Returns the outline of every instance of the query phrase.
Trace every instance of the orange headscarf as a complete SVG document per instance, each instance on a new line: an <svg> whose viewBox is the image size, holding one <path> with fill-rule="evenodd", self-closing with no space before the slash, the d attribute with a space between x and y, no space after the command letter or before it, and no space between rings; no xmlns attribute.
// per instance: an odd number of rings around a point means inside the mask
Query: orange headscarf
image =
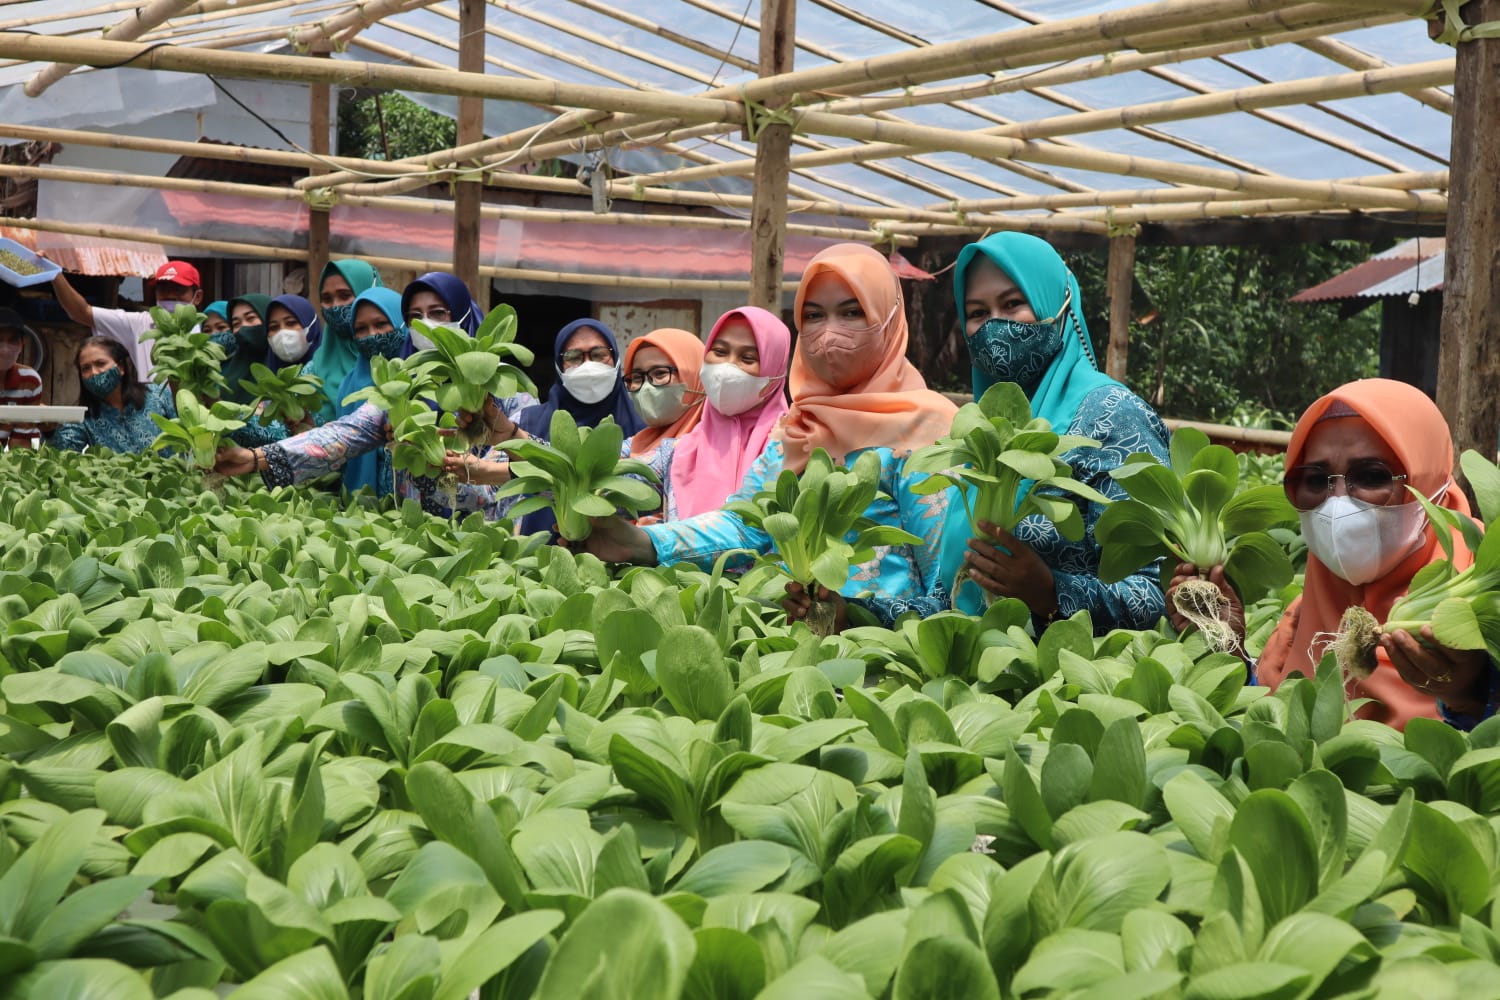
<svg viewBox="0 0 1500 1000"><path fill-rule="evenodd" d="M1434 503L1467 514L1470 510L1465 495L1451 480L1454 457L1450 430L1436 405L1420 390L1405 383L1384 379L1369 379L1346 384L1314 402L1302 416L1293 433L1286 460L1289 469L1299 465L1311 430L1334 403L1343 403L1368 424L1393 451L1408 475L1407 484L1429 498L1448 488ZM1382 578L1358 586L1347 583L1312 555L1308 556L1303 595L1288 608L1268 642L1256 669L1259 681L1273 688L1294 670L1311 677L1322 648L1320 633L1336 633L1345 608L1361 605L1383 622L1395 601L1405 594L1415 573L1431 562L1445 557L1432 525L1427 524L1422 545ZM1382 648L1377 650L1378 666L1368 679L1350 679L1345 686L1351 698L1374 698L1357 715L1402 728L1411 717L1440 717L1435 698L1405 683ZM1455 562L1460 569L1473 560L1455 534Z"/></svg>
<svg viewBox="0 0 1500 1000"><path fill-rule="evenodd" d="M662 440L681 437L697 425L701 417L705 397L700 377L701 368L705 353L704 342L688 331L672 328L662 328L632 340L627 348L623 362L623 370L628 373L640 348L649 345L657 348L667 355L687 388L685 400L690 405L673 424L663 427L645 426L631 438L631 455L638 456L651 452Z"/></svg>
<svg viewBox="0 0 1500 1000"><path fill-rule="evenodd" d="M800 341L790 367L788 381L792 402L784 422L785 467L801 473L815 448L824 448L836 462L843 462L850 452L869 447L890 447L898 456L929 444L948 432L957 409L951 401L927 388L924 378L906 358L908 331L900 285L887 259L872 247L861 244L837 244L818 253L805 269L795 300L795 314L800 320L806 292L813 279L822 273L835 273L853 290L869 322L877 325L869 349L880 354L880 362L863 382L843 389L825 383L808 367Z"/></svg>

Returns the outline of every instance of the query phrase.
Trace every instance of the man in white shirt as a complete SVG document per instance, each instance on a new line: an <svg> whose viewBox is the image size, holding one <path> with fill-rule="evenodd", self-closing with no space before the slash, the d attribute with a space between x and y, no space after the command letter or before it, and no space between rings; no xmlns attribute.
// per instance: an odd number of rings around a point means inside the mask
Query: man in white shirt
<svg viewBox="0 0 1500 1000"><path fill-rule="evenodd" d="M128 350L135 365L140 381L148 383L152 366L150 341L141 341L141 335L154 325L149 312L135 312L117 309L95 308L67 281L65 274L60 272L54 278L52 283L55 296L69 317L75 322L91 328L95 334L118 341ZM198 308L203 302L199 271L191 263L170 260L158 268L148 290L148 298L153 298L157 305L170 311L184 302Z"/></svg>

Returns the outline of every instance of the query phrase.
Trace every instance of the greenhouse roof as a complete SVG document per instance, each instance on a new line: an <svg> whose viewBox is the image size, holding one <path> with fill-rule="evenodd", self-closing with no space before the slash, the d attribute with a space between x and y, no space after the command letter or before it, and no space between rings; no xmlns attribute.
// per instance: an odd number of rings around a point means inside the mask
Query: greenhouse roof
<svg viewBox="0 0 1500 1000"><path fill-rule="evenodd" d="M594 91L749 103L752 111L790 96L798 111L791 154L791 207L865 220L895 233L968 232L993 226L1103 232L1142 221L1356 209L1440 214L1444 211L1452 104L1453 50L1430 39L1421 0L1345 4L1255 0L1177 0L1140 6L1090 0L1020 4L997 0L930 0L926 3L801 1L795 10L795 62L790 76L757 80L759 5L720 0L490 0L486 9L485 73ZM72 40L110 38L243 54L303 51L331 41L333 58L432 69L457 65L459 2L402 0L156 0L150 3L48 0L6 4L0 15L0 51L15 57L37 34ZM490 100L485 105L485 133L515 140L488 160L496 170L515 170L541 156L607 163L611 173L636 175L614 194L650 198L654 189L716 191L732 211L750 188L755 148L742 123L643 110L570 114L567 104ZM0 62L0 121L128 130L144 105L129 98L148 69L82 69L41 89L36 81L44 61ZM452 111L454 97L416 92L425 104Z"/></svg>

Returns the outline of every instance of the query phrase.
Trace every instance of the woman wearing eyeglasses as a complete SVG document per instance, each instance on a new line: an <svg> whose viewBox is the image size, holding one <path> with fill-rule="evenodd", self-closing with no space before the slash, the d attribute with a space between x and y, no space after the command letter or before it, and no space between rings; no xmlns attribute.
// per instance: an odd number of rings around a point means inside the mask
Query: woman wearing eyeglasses
<svg viewBox="0 0 1500 1000"><path fill-rule="evenodd" d="M526 412L516 423L530 436L547 438L553 414L559 409L569 412L579 426L592 427L611 416L629 438L646 426L632 406L624 385L622 361L615 336L608 326L596 320L581 319L569 323L560 330L555 340L554 361L557 379L544 402Z"/></svg>
<svg viewBox="0 0 1500 1000"><path fill-rule="evenodd" d="M954 269L954 287L971 362L974 398L999 381L1014 381L1025 391L1035 416L1046 418L1056 433L1082 436L1099 442L1099 446L1075 449L1064 456L1076 478L1113 499L1126 495L1108 474L1134 452L1147 452L1167 461L1167 431L1152 408L1123 385L1098 370L1082 310L1078 282L1054 248L1034 235L1003 231L962 249ZM1161 617L1165 605L1155 567L1147 567L1113 585L1098 579L1099 551L1091 533L1105 505L1087 501L1081 508L1087 532L1079 541L1065 540L1052 523L1039 515L1023 519L1013 536L994 525L981 525L988 537L974 538L962 504L952 503L943 536L940 575L944 584L955 579L966 564L973 580L993 596L1019 598L1030 607L1038 625L1088 609L1097 634L1116 628L1148 628ZM984 603L973 587L962 587L957 596L960 609L982 614Z"/></svg>
<svg viewBox="0 0 1500 1000"><path fill-rule="evenodd" d="M1296 424L1287 454L1286 493L1298 511L1308 556L1302 595L1289 605L1253 668L1256 681L1274 689L1294 671L1311 677L1346 608L1359 605L1382 621L1422 568L1446 556L1414 490L1435 505L1469 514L1468 500L1451 478L1454 459L1450 430L1437 406L1417 388L1394 380L1370 379L1347 384L1314 402ZM1484 651L1449 650L1436 643L1428 627L1418 637L1402 631L1380 637L1376 670L1368 677L1347 679L1349 697L1371 699L1356 715L1402 728L1411 718L1440 718L1467 729L1494 711L1496 674ZM1209 576L1229 601L1233 624L1243 640L1243 606L1219 566ZM1455 544L1455 564L1461 569L1473 561L1465 544ZM1168 593L1197 571L1192 566L1178 566Z"/></svg>
<svg viewBox="0 0 1500 1000"><path fill-rule="evenodd" d="M666 441L680 438L698 424L704 408L703 386L699 376L704 357L704 344L696 335L682 329L664 328L634 339L626 349L624 361L624 384L636 411L646 425L630 439L630 453L636 457L648 455Z"/></svg>

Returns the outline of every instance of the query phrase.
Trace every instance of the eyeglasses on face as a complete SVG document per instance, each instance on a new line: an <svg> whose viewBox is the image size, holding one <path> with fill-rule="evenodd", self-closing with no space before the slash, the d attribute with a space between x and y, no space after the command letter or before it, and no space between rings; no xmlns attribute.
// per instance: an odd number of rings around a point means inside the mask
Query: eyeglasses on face
<svg viewBox="0 0 1500 1000"><path fill-rule="evenodd" d="M652 386L668 386L679 375L679 370L672 366L656 366L644 371L638 370L633 370L624 377L624 384L629 392L638 392L648 380Z"/></svg>
<svg viewBox="0 0 1500 1000"><path fill-rule="evenodd" d="M577 349L569 349L562 352L560 356L561 362L564 369L580 365L587 361L605 364L614 364L614 353L607 346L597 346L587 350Z"/></svg>
<svg viewBox="0 0 1500 1000"><path fill-rule="evenodd" d="M450 310L442 306L434 306L424 311L417 309L412 309L407 316L408 321L417 320L432 323L445 323L453 318Z"/></svg>
<svg viewBox="0 0 1500 1000"><path fill-rule="evenodd" d="M1373 505L1386 505L1396 498L1408 476L1404 474L1395 474L1385 463L1378 461L1368 461L1353 464L1342 474L1330 474L1328 470L1320 466L1298 466L1288 471L1284 478L1284 489L1293 506L1304 511L1315 509L1332 493L1335 480L1341 480L1348 495Z"/></svg>

